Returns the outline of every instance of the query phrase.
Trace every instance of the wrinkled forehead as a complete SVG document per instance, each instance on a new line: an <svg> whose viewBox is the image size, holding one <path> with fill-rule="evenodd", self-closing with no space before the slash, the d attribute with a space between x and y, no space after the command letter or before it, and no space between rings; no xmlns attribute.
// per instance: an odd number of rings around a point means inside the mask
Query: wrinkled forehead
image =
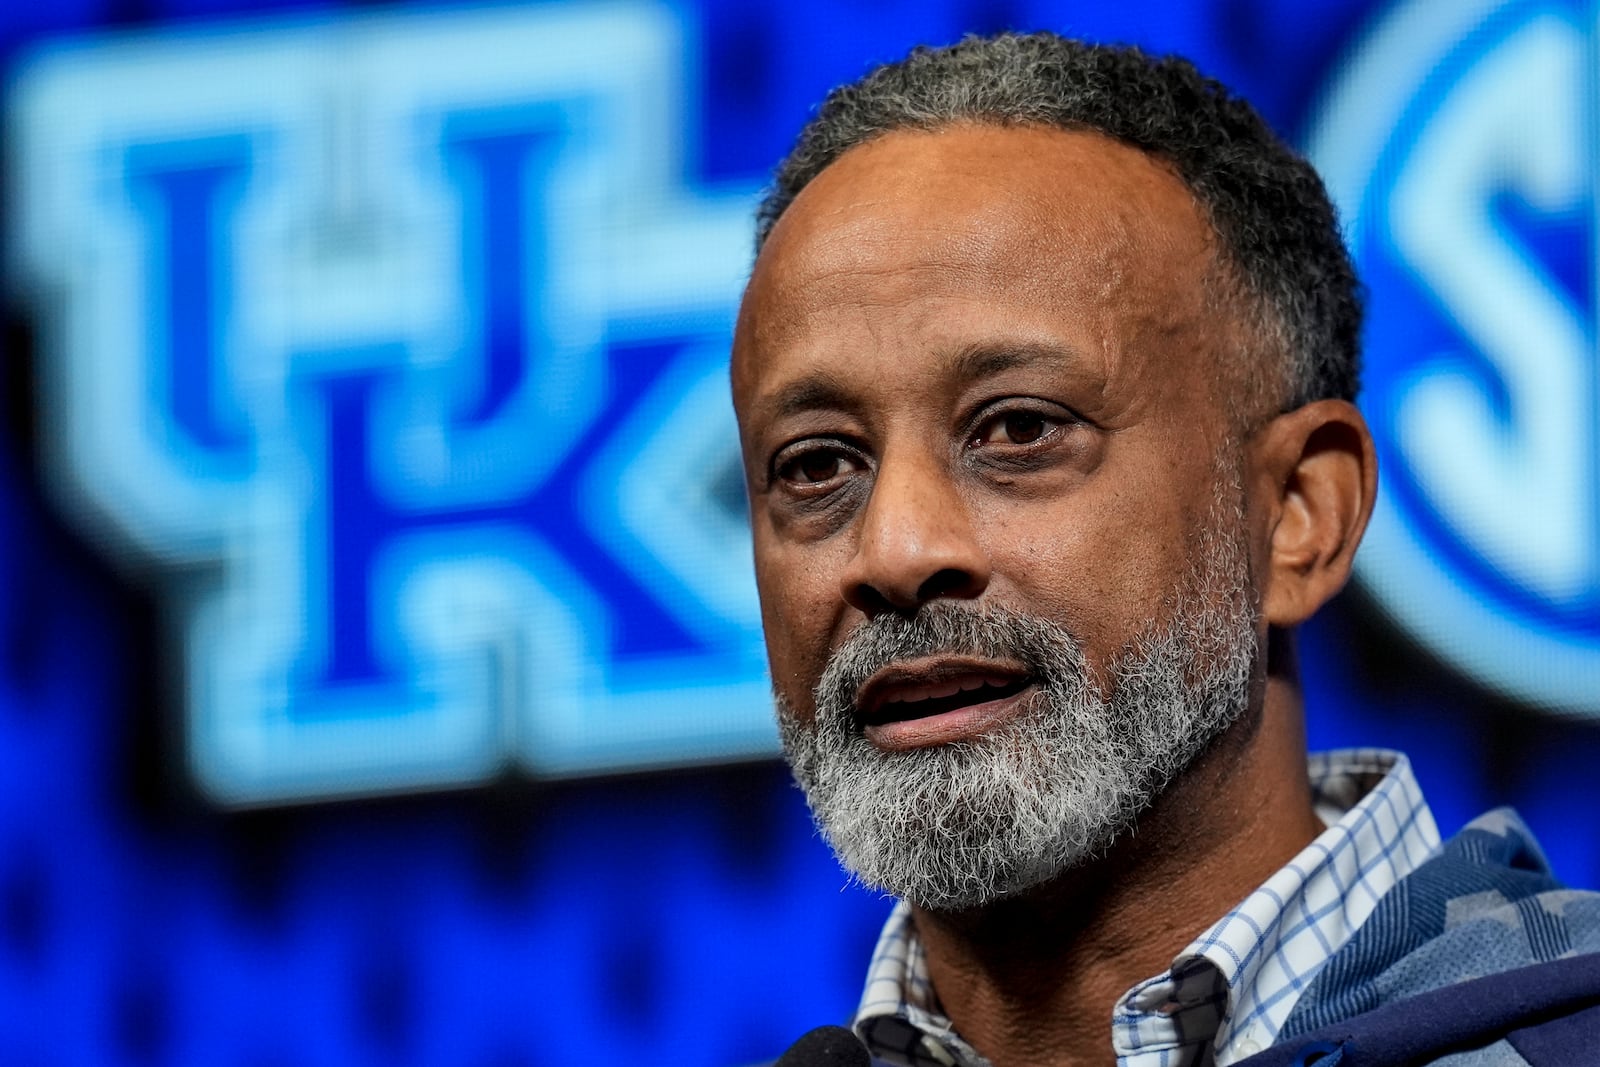
<svg viewBox="0 0 1600 1067"><path fill-rule="evenodd" d="M758 387L757 380L800 358L818 324L883 309L916 309L931 317L952 304L1035 307L1108 344L1144 329L1169 330L1216 314L1207 292L1216 254L1215 234L1189 190L1170 168L1137 149L1092 132L1050 128L967 125L932 131L897 131L850 149L805 187L773 228L752 272L736 332L733 369L735 401L743 414ZM1097 358L1123 358L1131 353L1100 351Z"/></svg>

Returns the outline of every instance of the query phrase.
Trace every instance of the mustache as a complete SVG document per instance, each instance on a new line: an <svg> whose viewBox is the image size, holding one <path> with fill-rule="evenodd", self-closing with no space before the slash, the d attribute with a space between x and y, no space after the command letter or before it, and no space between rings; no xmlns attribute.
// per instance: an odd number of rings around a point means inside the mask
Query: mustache
<svg viewBox="0 0 1600 1067"><path fill-rule="evenodd" d="M980 606L958 601L933 601L910 614L883 613L862 624L832 653L813 694L819 722L854 719L856 695L868 680L883 669L908 660L945 655L1020 662L1039 682L1050 685L1066 680L1081 684L1091 679L1083 647L1063 626L1044 619L997 606Z"/></svg>

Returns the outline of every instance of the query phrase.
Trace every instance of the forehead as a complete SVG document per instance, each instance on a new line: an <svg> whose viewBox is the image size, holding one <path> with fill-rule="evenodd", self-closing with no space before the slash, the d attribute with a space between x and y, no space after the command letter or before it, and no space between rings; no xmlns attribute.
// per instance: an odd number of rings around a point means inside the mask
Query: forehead
<svg viewBox="0 0 1600 1067"><path fill-rule="evenodd" d="M973 125L890 133L847 151L804 188L774 227L752 273L734 345L735 403L748 408L757 380L837 356L816 346L827 338L861 348L891 345L901 358L936 358L941 345L953 352L995 339L983 334L1012 332L1016 341L1076 349L1095 371L1127 377L1159 354L1168 365L1180 355L1173 347L1150 343L1153 336L1206 327L1217 317L1205 292L1215 253L1214 233L1184 183L1166 165L1131 147L1092 132L1048 128Z"/></svg>

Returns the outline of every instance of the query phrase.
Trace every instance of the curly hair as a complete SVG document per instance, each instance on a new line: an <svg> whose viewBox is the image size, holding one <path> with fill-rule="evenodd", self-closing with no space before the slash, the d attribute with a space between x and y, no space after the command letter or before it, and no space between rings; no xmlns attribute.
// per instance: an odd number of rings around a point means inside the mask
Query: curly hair
<svg viewBox="0 0 1600 1067"><path fill-rule="evenodd" d="M1309 164L1277 137L1253 107L1179 57L1152 57L1133 47L1096 45L1044 33L972 37L944 48L922 47L829 94L775 173L774 183L757 210L757 253L776 222L805 186L848 149L895 130L934 130L964 122L1092 130L1140 149L1174 167L1218 233L1224 267L1235 287L1248 295L1248 325L1280 365L1270 388L1274 407L1284 411L1321 398L1354 399L1359 387L1361 294L1334 210L1321 180Z"/></svg>

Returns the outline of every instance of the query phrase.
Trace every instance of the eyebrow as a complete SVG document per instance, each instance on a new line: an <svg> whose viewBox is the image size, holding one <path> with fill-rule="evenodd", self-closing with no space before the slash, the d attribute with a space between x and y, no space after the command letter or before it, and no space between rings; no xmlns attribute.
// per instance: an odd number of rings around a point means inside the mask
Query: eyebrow
<svg viewBox="0 0 1600 1067"><path fill-rule="evenodd" d="M942 372L962 382L970 382L1012 369L1043 364L1065 371L1084 369L1083 359L1073 350L1056 344L1025 342L975 342L960 349L950 358ZM776 420L817 411L840 411L857 415L862 405L857 394L842 381L827 371L817 370L788 383L760 402L759 407L765 418Z"/></svg>
<svg viewBox="0 0 1600 1067"><path fill-rule="evenodd" d="M826 372L817 371L789 383L762 402L761 406L770 418L783 418L819 410L838 410L854 412L860 405L842 382Z"/></svg>
<svg viewBox="0 0 1600 1067"><path fill-rule="evenodd" d="M951 369L955 377L963 381L972 381L1016 368L1046 364L1065 370L1084 370L1084 360L1075 350L1051 343L1011 342L978 342L964 347L951 360Z"/></svg>

